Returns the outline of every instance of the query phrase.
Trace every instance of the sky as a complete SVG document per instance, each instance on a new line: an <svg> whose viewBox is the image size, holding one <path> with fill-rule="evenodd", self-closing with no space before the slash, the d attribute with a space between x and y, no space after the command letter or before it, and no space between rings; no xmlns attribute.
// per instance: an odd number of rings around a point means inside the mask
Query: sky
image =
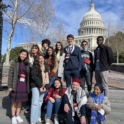
<svg viewBox="0 0 124 124"><path fill-rule="evenodd" d="M85 13L89 11L91 0L52 0L53 4L54 4L56 19L55 21L57 22L61 22L64 24L65 28L66 34L72 34L75 36L79 35L78 34L78 28L80 27L80 23L82 20ZM101 16L104 22L105 28L109 21L116 23L118 23L121 19L121 12L123 7L124 9L124 0L94 0L95 8L95 9ZM19 28L17 26L16 31L16 32L13 38L12 43L12 48L17 46L19 42L20 43L25 42L25 38L20 37L25 34L25 33L22 31L27 29L25 27ZM3 39L2 48L2 53L3 55L6 51L7 47L7 41L4 37ZM9 30L7 26L8 25L4 25L4 28L6 28L6 30Z"/></svg>

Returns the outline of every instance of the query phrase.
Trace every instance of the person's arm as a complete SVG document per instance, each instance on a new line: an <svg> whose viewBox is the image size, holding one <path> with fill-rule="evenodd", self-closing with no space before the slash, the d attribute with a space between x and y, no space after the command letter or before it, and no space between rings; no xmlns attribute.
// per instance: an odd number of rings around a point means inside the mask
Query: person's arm
<svg viewBox="0 0 124 124"><path fill-rule="evenodd" d="M92 72L94 68L93 60L93 56L91 52L90 53L90 61L91 61L90 65Z"/></svg>
<svg viewBox="0 0 124 124"><path fill-rule="evenodd" d="M69 100L67 94L64 94L63 99L63 101L64 105L69 103Z"/></svg>
<svg viewBox="0 0 124 124"><path fill-rule="evenodd" d="M92 109L94 105L93 101L91 97L89 97L87 101L86 107L90 109Z"/></svg>
<svg viewBox="0 0 124 124"><path fill-rule="evenodd" d="M8 88L12 88L13 87L13 83L14 71L15 62L13 60L12 62L9 69L8 80Z"/></svg>
<svg viewBox="0 0 124 124"><path fill-rule="evenodd" d="M48 92L45 98L45 103L47 103L50 97L51 97L52 89L51 87L48 91Z"/></svg>
<svg viewBox="0 0 124 124"><path fill-rule="evenodd" d="M83 63L81 62L83 62L81 58L81 51L79 47L78 52L78 56L79 66L79 70L83 69L82 68Z"/></svg>
<svg viewBox="0 0 124 124"><path fill-rule="evenodd" d="M112 50L110 47L107 47L107 56L109 65L110 65L114 62L114 58Z"/></svg>
<svg viewBox="0 0 124 124"><path fill-rule="evenodd" d="M50 72L50 76L53 77L51 76L55 76L58 70L58 62L57 58L55 58L55 62L53 70Z"/></svg>
<svg viewBox="0 0 124 124"><path fill-rule="evenodd" d="M101 103L102 109L107 113L105 114L109 114L111 111L111 106L109 101L107 97L105 97L102 104Z"/></svg>
<svg viewBox="0 0 124 124"><path fill-rule="evenodd" d="M41 88L43 86L42 83L42 82L39 78L37 74L37 71L34 65L31 71L31 77L33 81L37 86L39 88Z"/></svg>

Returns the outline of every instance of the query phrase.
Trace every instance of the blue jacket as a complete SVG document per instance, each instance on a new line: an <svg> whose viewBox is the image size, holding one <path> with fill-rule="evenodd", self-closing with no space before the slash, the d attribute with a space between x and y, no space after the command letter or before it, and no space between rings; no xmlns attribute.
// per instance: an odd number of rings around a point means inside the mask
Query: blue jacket
<svg viewBox="0 0 124 124"><path fill-rule="evenodd" d="M72 48L72 51L68 61L65 65L64 69L67 70L65 69L74 70L81 70L82 66L81 53L81 52L79 47L74 45L73 49L74 48L73 50ZM67 53L68 55L68 46L64 48L65 55L65 57Z"/></svg>

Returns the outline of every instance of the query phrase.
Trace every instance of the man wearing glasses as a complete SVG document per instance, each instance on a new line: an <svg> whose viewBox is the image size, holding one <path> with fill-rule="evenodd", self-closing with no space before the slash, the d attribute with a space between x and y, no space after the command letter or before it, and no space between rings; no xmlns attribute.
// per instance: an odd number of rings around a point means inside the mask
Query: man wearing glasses
<svg viewBox="0 0 124 124"><path fill-rule="evenodd" d="M87 89L90 94L92 87L92 79L93 65L93 57L91 52L89 51L88 50L88 42L86 41L82 41L81 46L81 56L83 65L81 71L80 70L81 85L82 89L85 90L85 81L87 85Z"/></svg>
<svg viewBox="0 0 124 124"><path fill-rule="evenodd" d="M103 36L99 36L97 37L97 41L98 47L95 49L94 54L94 59L95 71L95 75L96 83L101 83L104 89L104 92L105 96L109 97L109 93L107 81L108 77L108 73L110 69L110 65L111 65L114 59L112 51L110 47L106 46L103 44L104 40Z"/></svg>

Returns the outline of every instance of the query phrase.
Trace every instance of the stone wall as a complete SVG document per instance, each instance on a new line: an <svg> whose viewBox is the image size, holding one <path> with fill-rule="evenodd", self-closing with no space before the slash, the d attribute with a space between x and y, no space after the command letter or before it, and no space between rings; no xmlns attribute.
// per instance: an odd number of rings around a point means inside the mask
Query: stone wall
<svg viewBox="0 0 124 124"><path fill-rule="evenodd" d="M123 63L121 64L112 64L110 69L114 71L121 72L123 72L124 74L124 64Z"/></svg>

